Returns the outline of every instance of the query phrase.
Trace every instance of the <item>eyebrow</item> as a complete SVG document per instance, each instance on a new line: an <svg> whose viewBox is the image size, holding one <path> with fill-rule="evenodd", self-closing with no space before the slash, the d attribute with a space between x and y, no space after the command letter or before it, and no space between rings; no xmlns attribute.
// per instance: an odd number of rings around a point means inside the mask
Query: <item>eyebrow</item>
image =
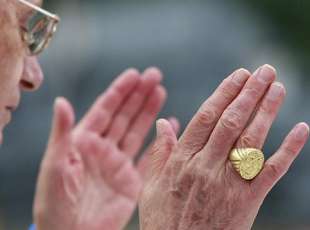
<svg viewBox="0 0 310 230"><path fill-rule="evenodd" d="M28 6L29 7L34 9L39 12L55 19L59 19L58 18L56 15L49 12L43 9L36 5L29 2L25 0L17 0L20 2Z"/></svg>

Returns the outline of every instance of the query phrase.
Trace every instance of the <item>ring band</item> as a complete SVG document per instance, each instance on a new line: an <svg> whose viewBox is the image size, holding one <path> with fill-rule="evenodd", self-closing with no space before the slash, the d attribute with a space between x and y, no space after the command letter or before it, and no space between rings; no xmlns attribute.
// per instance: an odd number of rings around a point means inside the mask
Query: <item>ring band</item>
<svg viewBox="0 0 310 230"><path fill-rule="evenodd" d="M262 151L258 149L252 148L233 148L231 152L229 158L230 161L235 169L243 179L247 180L251 180L255 178L260 172L262 169L264 165L264 155Z"/></svg>

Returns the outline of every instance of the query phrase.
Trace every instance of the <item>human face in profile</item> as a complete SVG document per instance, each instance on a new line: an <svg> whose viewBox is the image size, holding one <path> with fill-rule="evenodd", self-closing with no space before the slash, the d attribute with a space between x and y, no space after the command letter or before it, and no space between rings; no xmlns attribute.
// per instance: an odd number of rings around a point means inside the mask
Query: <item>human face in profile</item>
<svg viewBox="0 0 310 230"><path fill-rule="evenodd" d="M55 31L58 20L57 16L38 8L42 5L42 0L0 0L1 7L0 12L0 88L0 143L2 143L4 127L11 121L12 112L18 107L22 90L29 91L35 91L40 87L43 81L43 74L37 59L37 55L46 47L52 35Z"/></svg>

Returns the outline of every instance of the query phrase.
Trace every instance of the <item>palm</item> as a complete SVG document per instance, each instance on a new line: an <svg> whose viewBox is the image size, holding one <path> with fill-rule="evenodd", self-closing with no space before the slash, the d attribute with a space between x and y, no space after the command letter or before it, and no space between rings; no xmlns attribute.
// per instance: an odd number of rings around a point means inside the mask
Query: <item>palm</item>
<svg viewBox="0 0 310 230"><path fill-rule="evenodd" d="M56 103L53 129L48 148L42 164L37 189L34 208L34 213L38 229L110 229L120 229L125 226L134 211L142 184L141 176L133 163L133 159L139 151L150 128L165 99L165 90L160 84L161 76L157 70L149 69L141 79L138 73L132 70L126 72L118 79L110 87L95 103L86 115L76 127L72 128L74 119L73 111L69 104L62 99Z"/></svg>
<svg viewBox="0 0 310 230"><path fill-rule="evenodd" d="M77 153L78 157L68 159L68 162L76 162L75 170L73 169L68 176L67 186L68 194L76 194L71 199L69 195L66 199L71 203L72 214L78 213L78 216L70 216L69 219L77 219L76 226L72 229L102 229L102 226L109 226L109 229L120 229L121 226L125 226L132 214L135 208L141 186L141 179L139 173L133 165L131 158L127 157L125 152L120 149L115 142L110 140L93 135L90 133L84 134L76 140L78 149L80 148L81 152ZM98 148L92 151L91 148Z"/></svg>

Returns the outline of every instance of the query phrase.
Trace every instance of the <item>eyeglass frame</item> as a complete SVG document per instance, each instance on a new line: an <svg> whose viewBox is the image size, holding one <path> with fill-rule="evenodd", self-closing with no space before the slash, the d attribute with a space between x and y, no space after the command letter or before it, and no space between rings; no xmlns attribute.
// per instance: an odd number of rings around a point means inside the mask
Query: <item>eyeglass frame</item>
<svg viewBox="0 0 310 230"><path fill-rule="evenodd" d="M47 48L49 44L51 39L55 33L57 29L57 26L60 21L60 17L58 15L51 13L36 5L27 1L28 0L16 0L19 2L31 8L35 11L40 13L47 17L49 21L49 29L42 39L43 39L38 48L33 51L32 51L28 48L29 52L29 56L35 56L41 53ZM31 42L32 38L30 32L25 27L21 27L22 31L22 39L27 43L28 47L32 44Z"/></svg>

